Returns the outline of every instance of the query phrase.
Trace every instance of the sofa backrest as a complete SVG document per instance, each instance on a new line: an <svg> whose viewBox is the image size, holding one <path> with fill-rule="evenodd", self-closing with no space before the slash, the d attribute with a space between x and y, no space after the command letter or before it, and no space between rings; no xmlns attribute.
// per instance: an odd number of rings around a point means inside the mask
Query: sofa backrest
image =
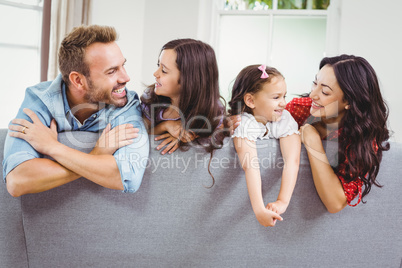
<svg viewBox="0 0 402 268"><path fill-rule="evenodd" d="M263 228L256 220L249 201L244 175L231 140L227 138L224 148L216 151L211 162L211 171L215 178L215 185L210 188L211 180L208 170L209 154L196 148L163 156L154 149L156 145L151 143L151 152L143 182L137 193L129 194L103 188L83 178L49 191L11 199L2 186L0 226L1 235L6 237L0 241L0 257L16 267L42 267L235 267L399 267L402 259L402 234L400 197L402 168L400 162L402 151L402 144L392 143L390 152L385 152L379 178L382 188L374 187L366 199L368 203L352 208L348 207L336 214L327 213L315 190L306 153L303 147L298 179L290 205L283 215L284 219L273 228ZM261 167L264 201L275 201L279 190L283 163L278 142L274 139L258 143L262 148L258 150ZM98 134L77 132L58 135L62 142L72 147L87 147L86 151L94 145ZM327 151L336 152L336 144L327 144ZM0 140L4 140L5 134L2 130Z"/></svg>
<svg viewBox="0 0 402 268"><path fill-rule="evenodd" d="M21 198L13 198L7 191L6 186L3 182L0 188L0 267L28 267L28 262L23 224L23 219L21 207ZM0 129L0 150L1 154L0 158L2 164L3 158L4 141L7 133L7 129ZM2 169L0 172L2 175Z"/></svg>

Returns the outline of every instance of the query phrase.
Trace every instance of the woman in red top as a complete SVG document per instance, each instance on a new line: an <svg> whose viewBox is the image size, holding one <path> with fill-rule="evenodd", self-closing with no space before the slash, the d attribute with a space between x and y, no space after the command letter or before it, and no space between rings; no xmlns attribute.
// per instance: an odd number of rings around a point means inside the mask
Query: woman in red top
<svg viewBox="0 0 402 268"><path fill-rule="evenodd" d="M376 179L382 157L382 152L389 149L389 132L386 125L388 114L388 109L382 97L377 77L373 68L364 58L351 55L340 55L340 56L323 58L320 64L320 69L313 82L312 89L309 97L297 98L288 103L286 108L292 115L299 125L303 144L307 150L315 186L320 197L329 212L334 213L341 211L347 204L353 206L358 204L362 198L370 192L372 185L380 186ZM338 158L340 163L336 168L332 168L325 153L322 142L323 139L332 140L337 140L339 144ZM357 202L351 203L357 196Z"/></svg>

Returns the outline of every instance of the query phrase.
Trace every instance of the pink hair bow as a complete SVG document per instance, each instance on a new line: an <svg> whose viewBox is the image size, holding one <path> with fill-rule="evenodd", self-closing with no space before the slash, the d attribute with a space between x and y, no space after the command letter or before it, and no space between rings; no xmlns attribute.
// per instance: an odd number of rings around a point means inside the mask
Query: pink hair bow
<svg viewBox="0 0 402 268"><path fill-rule="evenodd" d="M260 78L268 78L269 76L266 71L266 65L262 64L264 65L259 66L258 69L262 71L262 74Z"/></svg>

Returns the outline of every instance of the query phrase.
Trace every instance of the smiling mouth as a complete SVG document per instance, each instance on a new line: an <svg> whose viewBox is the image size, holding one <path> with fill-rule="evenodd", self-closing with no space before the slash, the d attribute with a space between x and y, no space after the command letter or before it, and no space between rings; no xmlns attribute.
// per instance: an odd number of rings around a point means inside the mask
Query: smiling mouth
<svg viewBox="0 0 402 268"><path fill-rule="evenodd" d="M162 85L160 83L156 82L155 85L155 87L161 87Z"/></svg>
<svg viewBox="0 0 402 268"><path fill-rule="evenodd" d="M317 109L318 109L325 107L314 102L312 102L312 106Z"/></svg>
<svg viewBox="0 0 402 268"><path fill-rule="evenodd" d="M123 92L125 88L126 87L121 87L123 88L113 90L112 92L119 94Z"/></svg>

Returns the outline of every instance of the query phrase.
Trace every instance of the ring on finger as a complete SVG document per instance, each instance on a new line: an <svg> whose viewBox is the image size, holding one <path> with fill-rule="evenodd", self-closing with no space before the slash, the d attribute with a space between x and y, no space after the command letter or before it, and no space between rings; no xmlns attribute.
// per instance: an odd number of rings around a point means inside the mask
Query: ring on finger
<svg viewBox="0 0 402 268"><path fill-rule="evenodd" d="M28 127L24 126L21 131L21 133L26 134L25 131Z"/></svg>

